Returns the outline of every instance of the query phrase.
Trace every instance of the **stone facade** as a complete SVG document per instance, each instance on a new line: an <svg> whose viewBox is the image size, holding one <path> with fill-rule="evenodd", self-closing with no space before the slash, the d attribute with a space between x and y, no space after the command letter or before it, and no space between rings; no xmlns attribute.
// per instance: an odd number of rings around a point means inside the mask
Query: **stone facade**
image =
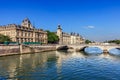
<svg viewBox="0 0 120 80"><path fill-rule="evenodd" d="M83 37L78 34L74 33L69 34L69 33L62 32L62 27L61 29L60 25L58 25L57 33L56 33L59 38L59 44L80 44L84 43L85 40L82 38Z"/></svg>
<svg viewBox="0 0 120 80"><path fill-rule="evenodd" d="M67 33L63 32L62 31L63 43L64 44L71 44L71 35Z"/></svg>
<svg viewBox="0 0 120 80"><path fill-rule="evenodd" d="M17 42L21 43L26 42L38 42L47 43L47 32L42 30L43 29L35 29L34 26L33 27L29 19L27 18L25 18L22 22L22 24L21 25L11 24L4 26L0 26L0 34L6 35L10 37L13 42Z"/></svg>

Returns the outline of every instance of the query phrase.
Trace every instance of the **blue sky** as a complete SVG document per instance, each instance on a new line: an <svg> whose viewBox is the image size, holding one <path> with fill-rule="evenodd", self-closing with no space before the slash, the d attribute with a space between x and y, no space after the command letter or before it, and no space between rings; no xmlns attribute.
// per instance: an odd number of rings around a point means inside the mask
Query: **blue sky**
<svg viewBox="0 0 120 80"><path fill-rule="evenodd" d="M87 39L93 40L96 41L101 41L113 39L120 39L120 35L119 37L120 31L120 0L0 0L0 25L4 25L13 23L17 24L21 24L21 21L27 16L36 27L37 28L41 28L47 30L56 31L58 23L59 25L60 23L62 27L64 32L74 32L79 33L84 37Z"/></svg>

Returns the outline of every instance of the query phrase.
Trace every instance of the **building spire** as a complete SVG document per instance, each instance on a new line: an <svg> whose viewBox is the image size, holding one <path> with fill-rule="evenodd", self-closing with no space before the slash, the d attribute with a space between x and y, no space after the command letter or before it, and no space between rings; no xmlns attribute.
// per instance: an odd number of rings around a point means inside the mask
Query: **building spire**
<svg viewBox="0 0 120 80"><path fill-rule="evenodd" d="M58 29L61 29L62 30L61 26L62 25L58 24Z"/></svg>

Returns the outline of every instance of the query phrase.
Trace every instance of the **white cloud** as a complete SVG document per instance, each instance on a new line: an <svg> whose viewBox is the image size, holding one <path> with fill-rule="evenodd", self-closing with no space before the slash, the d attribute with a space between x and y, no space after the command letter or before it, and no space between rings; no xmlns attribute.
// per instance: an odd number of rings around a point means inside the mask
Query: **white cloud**
<svg viewBox="0 0 120 80"><path fill-rule="evenodd" d="M94 26L87 26L84 28L90 29L94 29L96 27Z"/></svg>

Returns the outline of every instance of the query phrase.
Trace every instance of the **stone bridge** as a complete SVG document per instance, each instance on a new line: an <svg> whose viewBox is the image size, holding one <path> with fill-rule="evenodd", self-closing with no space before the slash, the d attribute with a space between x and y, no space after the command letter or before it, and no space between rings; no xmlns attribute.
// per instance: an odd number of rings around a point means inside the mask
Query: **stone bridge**
<svg viewBox="0 0 120 80"><path fill-rule="evenodd" d="M117 45L113 44L115 45L109 44L110 45L100 44L81 44L79 45L57 45L56 48L59 49L63 47L68 47L66 48L71 49L75 51L85 51L83 50L87 47L97 47L103 51L104 52L110 52L108 51L115 48L120 49L120 45Z"/></svg>

